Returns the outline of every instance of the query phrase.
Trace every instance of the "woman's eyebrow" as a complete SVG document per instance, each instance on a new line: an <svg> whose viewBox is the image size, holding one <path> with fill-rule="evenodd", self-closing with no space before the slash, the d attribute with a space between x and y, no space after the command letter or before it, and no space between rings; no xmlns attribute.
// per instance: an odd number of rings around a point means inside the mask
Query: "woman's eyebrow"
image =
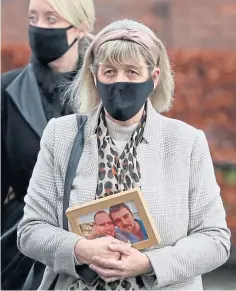
<svg viewBox="0 0 236 291"><path fill-rule="evenodd" d="M43 11L40 12L43 12L45 14L53 14L57 16L59 16L59 15L56 11L52 10L47 10ZM29 10L29 13L32 13L35 14L39 12L36 10Z"/></svg>
<svg viewBox="0 0 236 291"><path fill-rule="evenodd" d="M125 66L129 69L133 69L139 71L142 69L140 66L131 65L127 65Z"/></svg>
<svg viewBox="0 0 236 291"><path fill-rule="evenodd" d="M55 11L51 10L53 11L49 10L48 11L47 10L45 14L47 15L48 14L52 14L59 17L59 14Z"/></svg>
<svg viewBox="0 0 236 291"><path fill-rule="evenodd" d="M107 69L115 69L114 66L110 65L105 65L101 67L101 71L103 71Z"/></svg>

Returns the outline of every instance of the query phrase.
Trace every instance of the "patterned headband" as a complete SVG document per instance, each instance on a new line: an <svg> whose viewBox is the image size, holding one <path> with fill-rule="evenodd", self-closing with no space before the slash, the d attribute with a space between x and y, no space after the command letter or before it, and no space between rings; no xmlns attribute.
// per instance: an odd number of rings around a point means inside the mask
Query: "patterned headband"
<svg viewBox="0 0 236 291"><path fill-rule="evenodd" d="M103 35L98 39L94 42L93 51L95 57L101 45L105 43L106 42L114 40L128 40L136 43L143 47L151 56L155 63L156 65L159 57L159 53L157 45L154 42L151 36L151 35L146 32L142 31L138 31L126 29L120 29L122 30L117 30L109 32Z"/></svg>

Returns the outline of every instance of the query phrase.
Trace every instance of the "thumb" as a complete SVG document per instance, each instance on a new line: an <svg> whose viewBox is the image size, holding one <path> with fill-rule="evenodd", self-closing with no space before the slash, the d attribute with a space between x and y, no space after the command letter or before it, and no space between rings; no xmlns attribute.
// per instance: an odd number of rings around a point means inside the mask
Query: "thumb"
<svg viewBox="0 0 236 291"><path fill-rule="evenodd" d="M131 253L131 246L128 244L124 244L116 243L112 242L108 247L111 251L118 252L124 255L130 255Z"/></svg>

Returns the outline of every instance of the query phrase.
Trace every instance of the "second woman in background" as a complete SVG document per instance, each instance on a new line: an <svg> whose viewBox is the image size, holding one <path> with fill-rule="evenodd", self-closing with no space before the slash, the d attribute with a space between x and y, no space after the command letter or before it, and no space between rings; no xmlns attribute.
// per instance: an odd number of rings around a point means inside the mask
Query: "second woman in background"
<svg viewBox="0 0 236 291"><path fill-rule="evenodd" d="M95 18L94 5L92 0L29 0L29 43L32 50L32 58L30 63L24 68L2 74L2 178L2 234L4 238L2 245L2 289L19 289L24 281L27 274L32 264L31 260L18 253L16 242L16 227L23 214L24 198L39 151L41 135L49 120L54 117L58 117L72 113L68 104L61 102L65 87L65 83L73 80L83 61L83 57L92 37L90 33L93 29ZM13 189L14 198L8 201L9 188ZM11 236L6 235L6 231L11 228Z"/></svg>

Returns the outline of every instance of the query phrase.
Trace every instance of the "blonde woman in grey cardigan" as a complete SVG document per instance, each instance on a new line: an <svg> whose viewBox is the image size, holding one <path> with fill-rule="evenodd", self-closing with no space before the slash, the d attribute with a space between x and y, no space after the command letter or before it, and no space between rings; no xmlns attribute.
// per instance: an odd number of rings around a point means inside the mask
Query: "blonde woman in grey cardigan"
<svg viewBox="0 0 236 291"><path fill-rule="evenodd" d="M214 269L223 264L229 256L230 244L230 233L226 225L225 214L220 195L220 190L216 182L211 158L206 138L203 132L180 121L164 117L160 113L169 109L171 104L174 86L169 60L164 45L150 29L139 23L128 20L123 20L112 23L100 32L87 50L83 66L71 88L72 99L78 110L88 115L85 131L84 149L78 166L70 195L70 206L83 203L135 187L141 187L144 196L161 237L161 244L139 252L126 243L111 237L105 237L89 240L62 229L62 221L64 182L69 156L77 131L76 114L51 120L44 132L41 144L41 148L25 200L24 218L19 226L18 235L18 246L23 253L47 266L40 289L48 289L55 278L60 273L55 289L86 290L98 289L107 290L137 290L146 289L165 290L169 289L184 290L202 290L201 275ZM76 271L77 265L87 265L99 275L93 286L85 284Z"/></svg>

